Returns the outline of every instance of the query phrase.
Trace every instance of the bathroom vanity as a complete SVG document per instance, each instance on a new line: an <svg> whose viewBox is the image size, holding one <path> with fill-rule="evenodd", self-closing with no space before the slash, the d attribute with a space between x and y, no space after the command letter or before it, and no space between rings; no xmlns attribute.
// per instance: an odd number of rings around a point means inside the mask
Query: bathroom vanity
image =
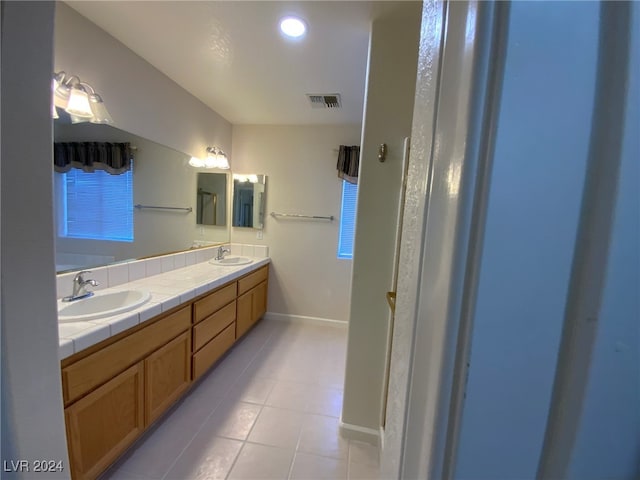
<svg viewBox="0 0 640 480"><path fill-rule="evenodd" d="M195 289L196 295L151 318L61 360L63 393L66 426L72 477L76 479L93 479L105 470L148 428L230 349L266 312L269 269L268 259L263 259L246 268L234 269L234 273L224 273L213 282L208 282L204 288L213 284L221 285L203 291L202 287ZM205 268L202 264L182 269L185 278L189 278L189 269Z"/></svg>

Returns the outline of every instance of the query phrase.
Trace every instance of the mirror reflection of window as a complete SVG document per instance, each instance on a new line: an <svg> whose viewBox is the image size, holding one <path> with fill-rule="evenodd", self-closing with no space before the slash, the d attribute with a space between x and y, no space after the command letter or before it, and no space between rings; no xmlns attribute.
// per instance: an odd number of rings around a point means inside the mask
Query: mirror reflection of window
<svg viewBox="0 0 640 480"><path fill-rule="evenodd" d="M227 175L220 173L198 173L197 180L196 215L196 223L201 225L226 226L226 195Z"/></svg>
<svg viewBox="0 0 640 480"><path fill-rule="evenodd" d="M69 118L65 121L62 117L54 122L54 142L104 142L129 143L135 150L135 174L107 175L110 184L113 179L124 180L124 175L133 175L127 188L113 193L114 201L104 197L100 201L95 191L88 192L85 197L79 197L83 192L72 193L67 182L63 182L63 174L55 174L55 206L57 214L56 248L57 272L95 267L138 258L143 258L191 249L196 245L227 243L230 238L230 223L227 218L230 214L230 173L217 172L226 187L217 196L218 206L216 220L220 226L196 226L197 212L197 172L188 163L190 156L184 153L133 134L107 125L84 123L72 124ZM91 226L89 231L93 234L78 233L76 224L70 225L71 215L78 216L70 210L70 203L87 221L95 221L101 218L94 210L102 207L110 215L115 212L115 207L125 207L126 218L107 220L120 229L126 225L131 233L126 235L119 233L120 238L131 238L125 241L113 239L115 235ZM135 209L134 204L180 208L177 210L147 209ZM99 172L90 174L90 179L98 180ZM187 207L193 208L191 213L187 212ZM63 193L66 189L66 201Z"/></svg>
<svg viewBox="0 0 640 480"><path fill-rule="evenodd" d="M257 175L253 174L249 175L234 174L233 208L232 223L233 227L242 227L262 229L264 224L265 186L266 177L263 175Z"/></svg>

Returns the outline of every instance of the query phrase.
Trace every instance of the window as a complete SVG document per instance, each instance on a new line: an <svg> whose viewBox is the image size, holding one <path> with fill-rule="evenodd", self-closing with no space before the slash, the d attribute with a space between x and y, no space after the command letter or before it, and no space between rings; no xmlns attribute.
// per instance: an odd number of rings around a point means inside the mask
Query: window
<svg viewBox="0 0 640 480"><path fill-rule="evenodd" d="M353 184L343 180L342 201L338 248L338 258L353 259L353 252L355 227L357 188L357 184Z"/></svg>
<svg viewBox="0 0 640 480"><path fill-rule="evenodd" d="M119 175L111 175L100 169L90 173L75 168L66 173L56 174L56 194L58 198L58 235L62 237L132 242L134 238L133 231L133 176L132 169Z"/></svg>

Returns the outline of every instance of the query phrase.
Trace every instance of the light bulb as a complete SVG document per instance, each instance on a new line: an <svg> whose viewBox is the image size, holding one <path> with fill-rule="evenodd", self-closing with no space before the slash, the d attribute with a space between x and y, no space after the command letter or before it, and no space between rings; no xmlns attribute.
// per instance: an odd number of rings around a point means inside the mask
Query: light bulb
<svg viewBox="0 0 640 480"><path fill-rule="evenodd" d="M69 99L66 110L69 114L84 118L90 118L94 116L90 106L87 93L80 88L76 87L72 87L70 92Z"/></svg>
<svg viewBox="0 0 640 480"><path fill-rule="evenodd" d="M298 38L304 35L306 31L306 24L299 18L291 16L285 17L280 21L280 29L282 33L288 37L293 38Z"/></svg>
<svg viewBox="0 0 640 480"><path fill-rule="evenodd" d="M91 119L91 123L100 124L113 124L114 122L111 116L107 110L105 105L101 97L97 94L93 94L89 96L90 105L93 115Z"/></svg>
<svg viewBox="0 0 640 480"><path fill-rule="evenodd" d="M205 166L205 162L201 159L196 157L191 157L191 158L189 161L189 165L196 168L201 168Z"/></svg>

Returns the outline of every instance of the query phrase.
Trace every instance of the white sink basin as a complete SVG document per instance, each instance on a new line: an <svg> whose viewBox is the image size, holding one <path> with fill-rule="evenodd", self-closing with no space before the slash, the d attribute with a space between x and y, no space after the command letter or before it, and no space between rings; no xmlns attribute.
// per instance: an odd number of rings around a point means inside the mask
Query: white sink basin
<svg viewBox="0 0 640 480"><path fill-rule="evenodd" d="M228 256L218 260L215 259L210 261L209 263L216 265L233 266L249 264L253 262L252 258L237 256Z"/></svg>
<svg viewBox="0 0 640 480"><path fill-rule="evenodd" d="M66 322L83 321L115 315L132 310L142 305L148 301L151 296L149 292L140 290L126 290L122 291L112 292L107 293L97 292L93 296L83 299L76 300L71 302L58 301L58 316L59 322Z"/></svg>

